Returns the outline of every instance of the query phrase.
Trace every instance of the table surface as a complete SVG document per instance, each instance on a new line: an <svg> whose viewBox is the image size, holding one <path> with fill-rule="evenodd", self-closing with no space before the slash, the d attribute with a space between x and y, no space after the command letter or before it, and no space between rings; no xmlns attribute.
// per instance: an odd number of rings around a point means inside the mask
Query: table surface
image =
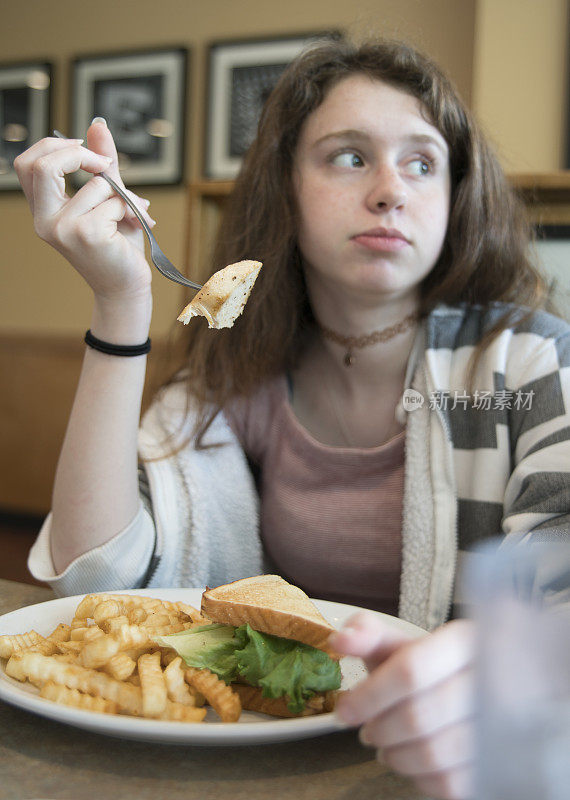
<svg viewBox="0 0 570 800"><path fill-rule="evenodd" d="M0 800L32 800L36 798L59 800L91 800L100 797L118 800L159 800L166 797L187 800L267 800L416 800L421 797L407 780L375 761L373 751L362 747L354 731L336 733L295 742L255 746L227 747L201 747L156 744L110 738L46 719L0 701ZM54 599L51 589L0 579L0 615L27 605Z"/></svg>

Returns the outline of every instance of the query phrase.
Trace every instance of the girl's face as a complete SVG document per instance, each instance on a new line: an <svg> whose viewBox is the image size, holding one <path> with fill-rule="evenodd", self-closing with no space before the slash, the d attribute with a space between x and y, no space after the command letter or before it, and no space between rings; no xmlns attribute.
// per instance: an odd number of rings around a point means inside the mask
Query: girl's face
<svg viewBox="0 0 570 800"><path fill-rule="evenodd" d="M304 258L308 284L311 290L340 288L344 294L365 297L374 302L415 298L419 284L434 266L441 251L448 223L450 196L449 148L440 132L423 117L421 103L414 97L383 82L358 74L342 80L331 89L321 104L305 121L296 150L294 183L300 218L298 241Z"/></svg>

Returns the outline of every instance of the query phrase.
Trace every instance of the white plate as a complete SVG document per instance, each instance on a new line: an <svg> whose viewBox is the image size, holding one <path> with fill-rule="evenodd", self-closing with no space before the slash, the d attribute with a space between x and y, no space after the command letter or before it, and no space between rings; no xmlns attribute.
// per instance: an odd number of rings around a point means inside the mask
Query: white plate
<svg viewBox="0 0 570 800"><path fill-rule="evenodd" d="M57 721L111 736L162 743L205 745L245 745L270 743L307 738L341 730L345 727L333 713L290 719L278 719L261 714L244 711L238 723L221 723L213 710L209 710L204 723L186 723L145 719L120 715L111 715L75 709L40 698L35 687L15 681L4 673L5 661L0 660L0 699L23 709ZM33 629L42 635L47 635L61 622L69 623L83 595L36 604L0 616L0 634L15 634ZM149 589L124 592L175 601L182 601L200 609L202 589ZM334 627L340 628L347 619L360 609L354 606L325 601L314 600L315 605ZM345 657L340 661L343 676L341 689L349 689L365 676L365 669L360 659ZM379 614L385 621L397 628L414 636L424 635L424 631L410 623L388 615Z"/></svg>

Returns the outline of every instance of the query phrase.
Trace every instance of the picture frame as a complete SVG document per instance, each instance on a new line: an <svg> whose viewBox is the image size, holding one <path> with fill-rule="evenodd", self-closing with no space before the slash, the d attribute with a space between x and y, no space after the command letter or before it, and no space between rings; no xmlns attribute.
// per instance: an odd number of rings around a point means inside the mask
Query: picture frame
<svg viewBox="0 0 570 800"><path fill-rule="evenodd" d="M208 50L208 79L207 84L204 171L207 178L221 180L233 179L239 171L245 153L255 137L258 123L263 105L282 73L291 61L304 50L325 39L339 39L343 35L336 30L274 38L217 41L210 44Z"/></svg>
<svg viewBox="0 0 570 800"><path fill-rule="evenodd" d="M547 283L549 296L553 304L552 311L570 323L570 275L568 271L568 265L570 257L570 224L543 224L535 226L534 254L538 259L538 266Z"/></svg>
<svg viewBox="0 0 570 800"><path fill-rule="evenodd" d="M20 186L13 164L16 157L38 140L49 135L51 120L51 87L53 76L53 68L50 62L41 60L23 62L0 64L0 190L18 190Z"/></svg>
<svg viewBox="0 0 570 800"><path fill-rule="evenodd" d="M570 81L567 76L570 75L570 3L569 5L567 15L566 54L566 72L565 105L564 156L564 160L563 169L570 170Z"/></svg>
<svg viewBox="0 0 570 800"><path fill-rule="evenodd" d="M83 138L93 118L100 117L105 118L117 145L121 174L126 185L170 185L182 183L184 173L187 76L189 52L187 47L177 47L79 56L72 60L70 137ZM85 183L89 176L78 172L77 184Z"/></svg>

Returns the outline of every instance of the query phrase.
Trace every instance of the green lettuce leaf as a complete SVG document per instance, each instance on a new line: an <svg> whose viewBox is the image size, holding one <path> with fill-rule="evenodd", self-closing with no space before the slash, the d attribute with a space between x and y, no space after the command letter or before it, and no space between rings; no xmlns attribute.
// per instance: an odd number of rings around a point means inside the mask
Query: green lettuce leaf
<svg viewBox="0 0 570 800"><path fill-rule="evenodd" d="M173 648L183 659L187 665L201 669L207 668L216 674L228 684L237 677L237 665L235 627L219 624L214 624L194 628L180 633L163 636L156 636L152 638L160 645Z"/></svg>
<svg viewBox="0 0 570 800"><path fill-rule="evenodd" d="M291 712L298 713L302 712L308 699L316 693L340 688L341 676L339 664L322 651L300 642L260 633L246 625L236 629L236 638L245 644L237 651L238 673L253 685L261 687L263 696L270 698L278 698L286 694L289 698L288 707Z"/></svg>

